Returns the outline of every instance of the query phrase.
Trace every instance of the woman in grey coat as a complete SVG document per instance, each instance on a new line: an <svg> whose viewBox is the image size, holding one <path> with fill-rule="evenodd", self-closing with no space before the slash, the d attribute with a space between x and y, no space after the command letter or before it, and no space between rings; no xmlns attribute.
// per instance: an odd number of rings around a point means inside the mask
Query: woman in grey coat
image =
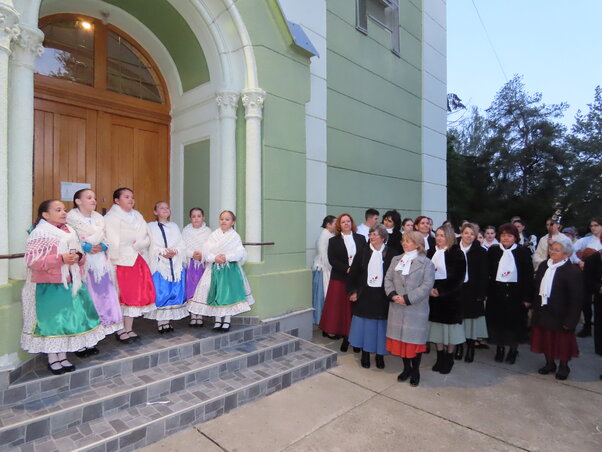
<svg viewBox="0 0 602 452"><path fill-rule="evenodd" d="M429 294L434 285L435 270L433 263L425 256L424 237L418 232L414 231L404 234L402 243L404 254L394 257L386 274L384 285L386 294L390 301L387 328L387 350L393 354L402 357L404 365L404 370L398 377L398 381L406 381L409 377L411 386L418 386L420 379L419 368L422 354L426 349L429 327L428 321L429 313Z"/></svg>

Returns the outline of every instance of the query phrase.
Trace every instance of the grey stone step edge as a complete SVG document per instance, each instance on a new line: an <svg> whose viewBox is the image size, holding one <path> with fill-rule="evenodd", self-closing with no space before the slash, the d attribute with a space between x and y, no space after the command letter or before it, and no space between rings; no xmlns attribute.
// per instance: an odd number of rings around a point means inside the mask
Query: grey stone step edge
<svg viewBox="0 0 602 452"><path fill-rule="evenodd" d="M214 350L245 342L281 330L278 322L257 325L252 325L235 331L184 341L180 343L156 350L145 350L137 354L108 361L102 361L85 367L80 365L74 372L56 376L51 375L27 382L12 384L0 392L0 400L3 406L8 406L29 401L39 397L53 395L68 391L82 386L82 381L88 381L92 383L99 380L127 375L138 369L142 369L174 362Z"/></svg>
<svg viewBox="0 0 602 452"><path fill-rule="evenodd" d="M336 366L337 353L300 339L302 348L294 353L274 360L285 369L270 373L259 370L265 365L269 370L268 362L255 367L233 372L232 376L243 382L237 387L211 398L203 398L203 389L209 382L200 385L193 391L182 391L168 395L168 400L186 400L186 405L172 412L167 406L148 404L126 410L131 425L126 425L121 419L125 419L123 411L66 430L60 433L22 445L17 450L24 452L55 451L129 452L156 442L184 428L213 419L238 407L288 387L292 384ZM308 349L318 357L305 358ZM252 376L262 375L260 380L252 381ZM304 361L294 366L289 364L300 360ZM100 435L94 432L104 432Z"/></svg>
<svg viewBox="0 0 602 452"><path fill-rule="evenodd" d="M48 398L49 406L45 407L44 399L40 402L41 407L28 413L19 411L21 404L12 408L19 418L16 422L0 427L0 451L4 443L13 442L16 438L31 439L42 433L52 434L71 427L145 403L152 397L165 396L183 389L187 389L205 381L220 379L226 375L298 351L300 347L299 339L283 333L276 333L253 340L258 347L256 350L245 352L236 348L244 344L234 345L221 351L226 352L208 362L203 362L197 356L166 366L161 372L162 377L153 380L150 372L141 371L124 377L118 377L117 389L113 392L109 392L104 388L105 395L96 395L93 384L85 391L76 390L71 393L61 394L61 398L54 396ZM56 406L56 402L61 403L69 400L76 402L65 407ZM190 366L189 370L180 370L183 364ZM28 405L36 405L35 400ZM151 373L157 377L156 370Z"/></svg>

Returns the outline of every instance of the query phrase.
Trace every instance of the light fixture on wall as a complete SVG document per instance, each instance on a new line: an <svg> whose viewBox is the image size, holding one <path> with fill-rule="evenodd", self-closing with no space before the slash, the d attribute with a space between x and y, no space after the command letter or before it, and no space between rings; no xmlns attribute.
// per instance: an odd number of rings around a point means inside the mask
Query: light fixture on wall
<svg viewBox="0 0 602 452"><path fill-rule="evenodd" d="M90 22L83 20L84 21L80 21L79 23L82 29L86 30L90 30L92 29L92 25Z"/></svg>

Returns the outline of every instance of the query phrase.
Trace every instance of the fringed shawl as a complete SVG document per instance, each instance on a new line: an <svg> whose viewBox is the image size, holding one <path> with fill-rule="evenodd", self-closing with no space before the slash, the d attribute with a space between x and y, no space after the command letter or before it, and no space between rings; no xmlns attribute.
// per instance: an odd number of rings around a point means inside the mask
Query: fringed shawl
<svg viewBox="0 0 602 452"><path fill-rule="evenodd" d="M150 258L149 266L152 273L159 272L164 279L171 282L176 281L180 281L183 265L186 258L186 247L178 226L172 222L168 222L163 224L167 245L165 247L165 242L158 221L148 223L151 238L150 251L149 250ZM169 259L162 256L169 249L173 250L177 252L171 260L173 267L173 274Z"/></svg>
<svg viewBox="0 0 602 452"><path fill-rule="evenodd" d="M204 222L200 228L196 228L191 224L189 224L183 229L182 234L186 249L186 257L190 260L195 252L202 252L203 247L212 232L210 228L209 229ZM198 267L203 262L194 260L195 267Z"/></svg>

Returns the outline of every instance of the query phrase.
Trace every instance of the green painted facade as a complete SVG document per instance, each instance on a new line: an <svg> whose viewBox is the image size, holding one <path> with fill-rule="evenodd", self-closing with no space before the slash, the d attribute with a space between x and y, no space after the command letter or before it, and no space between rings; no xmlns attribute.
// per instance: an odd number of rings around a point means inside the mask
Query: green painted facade
<svg viewBox="0 0 602 452"><path fill-rule="evenodd" d="M328 149L327 174L327 201L329 213L349 212L361 224L366 207L375 207L382 212L395 207L404 216L417 216L421 209L421 183L422 175L421 126L422 54L421 50L422 14L420 1L400 1L400 56L391 53L391 35L376 23L369 21L368 34L364 35L355 28L355 3L330 0L327 4L327 145Z"/></svg>
<svg viewBox="0 0 602 452"><path fill-rule="evenodd" d="M185 146L184 151L184 205L183 220L181 224L185 225L190 222L188 212L193 207L200 207L204 210L207 225L211 222L208 206L210 205L210 143L208 139L200 142L190 144Z"/></svg>

